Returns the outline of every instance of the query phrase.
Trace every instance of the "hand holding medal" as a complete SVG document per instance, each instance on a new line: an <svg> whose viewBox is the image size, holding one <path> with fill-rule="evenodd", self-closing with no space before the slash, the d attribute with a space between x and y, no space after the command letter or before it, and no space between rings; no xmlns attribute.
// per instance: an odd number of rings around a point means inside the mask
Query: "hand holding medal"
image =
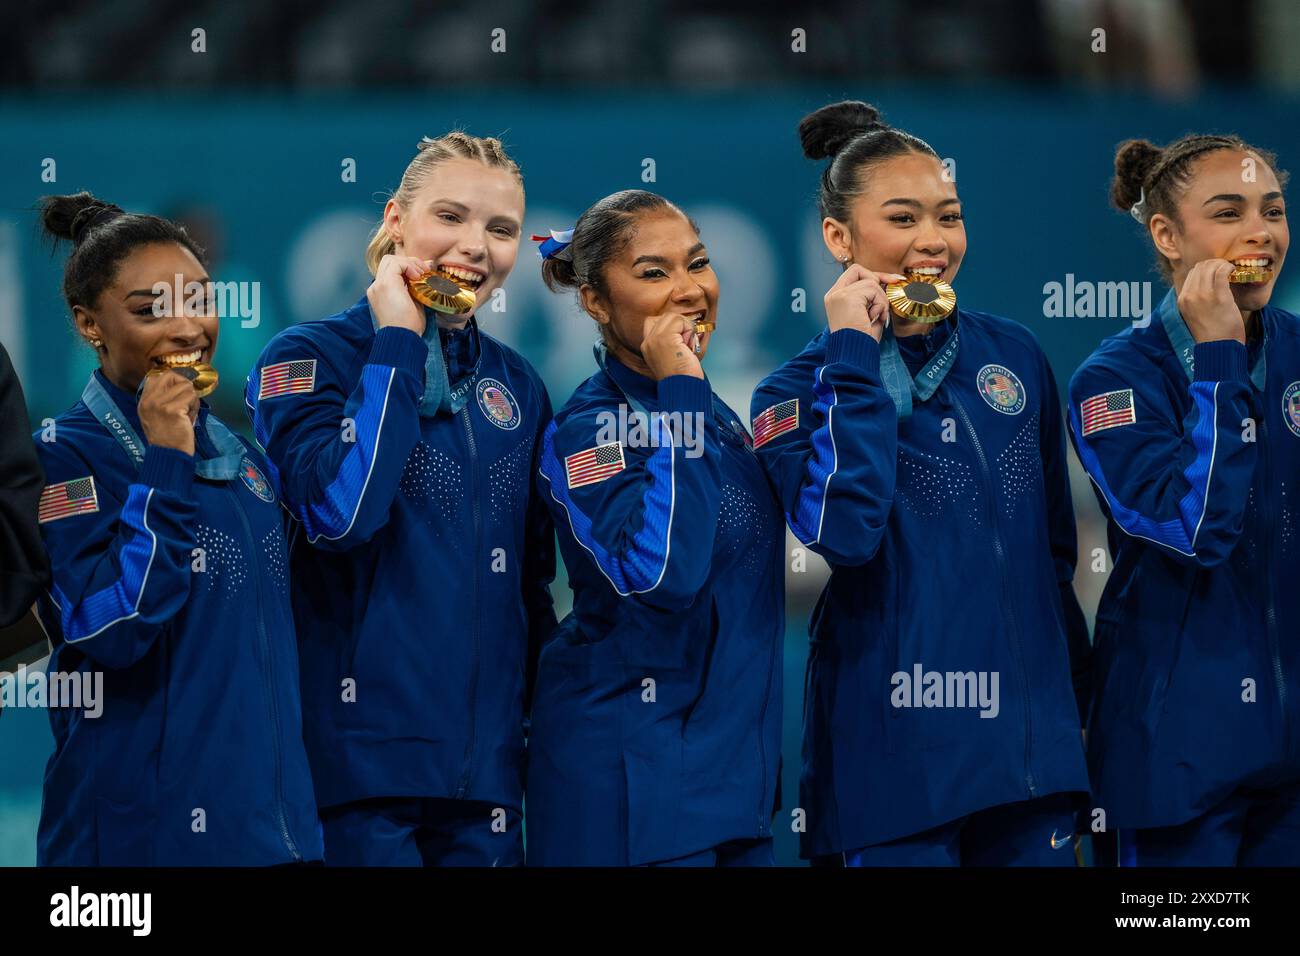
<svg viewBox="0 0 1300 956"><path fill-rule="evenodd" d="M879 342L889 318L889 304L884 285L904 280L904 275L893 273L874 273L855 263L850 263L824 297L829 329L833 332L846 328L854 328L870 335Z"/></svg>
<svg viewBox="0 0 1300 956"><path fill-rule="evenodd" d="M475 287L483 281L482 275L469 269L460 269L450 266L435 266L431 261L390 255L381 260L375 281L366 292L377 323L380 327L395 325L408 328L422 335L425 329L423 309L409 307L412 302L445 314L462 315L473 310L478 302ZM399 303L397 288L404 288L406 294Z"/></svg>
<svg viewBox="0 0 1300 956"><path fill-rule="evenodd" d="M141 384L137 411L145 437L151 445L173 448L191 455L195 454L194 423L197 417L200 397L196 384L197 378L191 379L182 369L193 370L193 366L176 367L160 366L147 373ZM174 371L179 375L167 374Z"/></svg>
<svg viewBox="0 0 1300 956"><path fill-rule="evenodd" d="M645 317L640 351L655 380L659 381L672 375L687 375L698 378L704 378L699 358L699 341L697 331L704 316L686 316L674 312Z"/></svg>
<svg viewBox="0 0 1300 956"><path fill-rule="evenodd" d="M1179 313L1196 343L1220 340L1235 340L1245 343L1245 328L1240 307L1234 297L1232 274L1239 268L1234 261L1218 258L1197 261L1187 273L1176 299Z"/></svg>

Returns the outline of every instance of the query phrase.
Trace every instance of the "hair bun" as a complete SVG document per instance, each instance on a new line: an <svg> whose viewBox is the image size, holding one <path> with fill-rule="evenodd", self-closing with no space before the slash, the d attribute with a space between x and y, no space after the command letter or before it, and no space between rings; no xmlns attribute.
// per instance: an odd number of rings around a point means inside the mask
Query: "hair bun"
<svg viewBox="0 0 1300 956"><path fill-rule="evenodd" d="M804 155L810 159L817 160L834 156L851 140L862 133L875 129L887 128L878 109L867 103L855 100L847 100L822 107L804 117L799 124L798 131Z"/></svg>
<svg viewBox="0 0 1300 956"><path fill-rule="evenodd" d="M46 232L57 239L68 240L75 244L79 243L90 228L124 213L120 207L99 199L89 192L83 191L75 194L46 196L40 202L40 212L42 225Z"/></svg>
<svg viewBox="0 0 1300 956"><path fill-rule="evenodd" d="M1111 201L1119 210L1127 212L1141 198L1144 184L1163 156L1163 150L1145 139L1132 139L1121 143L1117 149L1114 162L1115 172L1111 187Z"/></svg>

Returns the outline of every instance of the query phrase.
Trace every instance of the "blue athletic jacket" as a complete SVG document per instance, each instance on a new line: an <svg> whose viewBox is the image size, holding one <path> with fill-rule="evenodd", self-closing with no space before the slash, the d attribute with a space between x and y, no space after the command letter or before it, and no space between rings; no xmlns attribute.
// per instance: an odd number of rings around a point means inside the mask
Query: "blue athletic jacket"
<svg viewBox="0 0 1300 956"><path fill-rule="evenodd" d="M1292 562L1300 558L1300 319L1272 306L1258 312L1264 337L1247 347L1233 340L1194 343L1170 291L1146 328L1129 328L1105 340L1071 379L1069 411L1073 441L1106 516L1113 569L1096 612L1096 695L1087 737L1096 804L1106 810L1108 827L1153 827L1179 824L1205 812L1242 784L1262 786L1300 778L1300 703L1287 685L1300 670L1300 588L1287 582Z"/></svg>
<svg viewBox="0 0 1300 956"><path fill-rule="evenodd" d="M555 564L554 534L545 506L530 492L539 436L550 418L549 398L539 376L520 355L470 325L464 333L475 347L466 375L448 384L445 406L425 397L427 383L448 375L432 314L424 338L404 328L376 329L365 297L339 315L287 328L270 342L249 376L246 397L256 436L280 473L285 503L297 522L291 543L293 600L302 662L305 737L321 807L375 797L465 798L521 810L526 685L539 643L555 626L549 587Z"/></svg>
<svg viewBox="0 0 1300 956"><path fill-rule="evenodd" d="M870 336L852 329L821 333L798 355L758 385L752 404L757 449L796 537L831 564L831 575L813 614L806 676L801 804L807 815L801 851L806 857L841 852L914 834L984 808L1061 792L1088 791L1079 713L1086 695L1087 627L1071 588L1077 542L1067 478L1064 430L1056 386L1045 356L1028 330L1001 317L964 310L929 333L897 341L887 333L885 354ZM921 376L917 397L906 391L912 370ZM988 704L978 707L982 679Z"/></svg>
<svg viewBox="0 0 1300 956"><path fill-rule="evenodd" d="M779 510L740 418L715 396L708 381L679 375L655 383L608 356L603 368L577 389L544 435L539 482L552 510L574 597L573 610L541 653L529 748L527 838L530 865L633 865L675 859L734 839L770 837L777 790L781 716L784 530ZM628 426L618 435L620 410Z"/></svg>
<svg viewBox="0 0 1300 956"><path fill-rule="evenodd" d="M99 717L74 707L49 709L56 749L47 764L37 857L41 865L269 865L322 858L322 840L301 728L297 652L290 604L283 517L273 476L259 451L220 425L202 404L196 428L197 458L211 460L232 449L229 481L196 476L195 457L169 448L147 446L136 410L135 396L116 388L96 370L94 380L112 404L91 409L84 398L34 438L48 481L40 505L41 529L53 566L53 584L40 606L42 620L54 640L49 673L103 674ZM144 457L138 468L131 446Z"/></svg>

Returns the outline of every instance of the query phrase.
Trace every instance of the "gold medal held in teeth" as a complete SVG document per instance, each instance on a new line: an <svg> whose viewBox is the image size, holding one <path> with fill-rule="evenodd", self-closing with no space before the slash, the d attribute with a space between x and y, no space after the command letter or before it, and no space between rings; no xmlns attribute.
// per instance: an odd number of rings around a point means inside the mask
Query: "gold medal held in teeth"
<svg viewBox="0 0 1300 956"><path fill-rule="evenodd" d="M169 371L175 371L190 381L200 398L207 397L216 389L219 377L216 369L210 364L200 362L186 365L165 365L157 366L149 370L147 376L162 374Z"/></svg>
<svg viewBox="0 0 1300 956"><path fill-rule="evenodd" d="M463 314L473 309L477 301L476 293L462 284L453 277L438 269L428 271L415 280L408 279L409 290L413 298L424 305L437 311L449 314Z"/></svg>
<svg viewBox="0 0 1300 956"><path fill-rule="evenodd" d="M928 323L938 322L950 315L955 308L956 302L955 293L950 284L937 277L908 272L906 280L889 283L885 289L891 309L897 316L913 321Z"/></svg>
<svg viewBox="0 0 1300 956"><path fill-rule="evenodd" d="M1263 283L1269 281L1273 278L1273 271L1269 266L1253 265L1241 265L1234 261L1234 268L1229 276L1228 281L1234 284L1248 284Z"/></svg>

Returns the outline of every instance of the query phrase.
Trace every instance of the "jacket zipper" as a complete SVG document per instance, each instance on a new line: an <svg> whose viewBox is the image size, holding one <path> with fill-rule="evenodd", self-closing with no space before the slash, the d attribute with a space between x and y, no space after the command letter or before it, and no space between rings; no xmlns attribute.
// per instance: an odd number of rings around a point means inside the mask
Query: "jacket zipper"
<svg viewBox="0 0 1300 956"><path fill-rule="evenodd" d="M761 767L760 785L759 824L758 835L762 836L771 823L773 808L767 801L769 795L766 790L766 749L765 745L766 721L766 714L771 694L771 688L775 667L776 649L783 642L783 636L775 641L769 656L769 670L758 724Z"/></svg>
<svg viewBox="0 0 1300 956"><path fill-rule="evenodd" d="M993 483L989 466L978 436L964 405L956 394L952 393L951 398L972 441L985 487L986 511L989 520L994 550L997 562L1013 652L1020 670L1024 697L1025 745L1025 781L1031 799L1037 795L1031 764L1032 719L1031 712L1030 687L1026 670L1013 597L1009 590L1005 551L999 529Z"/></svg>
<svg viewBox="0 0 1300 956"><path fill-rule="evenodd" d="M1278 696L1283 735L1283 758L1289 758L1291 746L1290 722L1288 718L1285 682L1281 664L1280 647L1277 630L1273 573L1274 539L1281 522L1272 520L1272 508L1266 505L1266 496L1271 488L1272 461L1268 449L1266 426L1261 420L1259 438L1261 455L1264 460L1264 482L1260 494L1260 505L1265 524L1265 537L1264 574L1266 593L1265 616L1267 643L1271 659L1274 680Z"/></svg>
<svg viewBox="0 0 1300 956"><path fill-rule="evenodd" d="M472 472L472 505L474 524L474 563L472 607L473 611L471 672L468 688L469 729L464 759L464 768L456 798L464 798L470 784L476 725L476 703L479 666L479 606L481 563L481 528L479 467L476 446L468 404L462 407L460 413L467 438Z"/></svg>
<svg viewBox="0 0 1300 956"><path fill-rule="evenodd" d="M272 723L272 737L275 767L275 792L277 817L283 842L295 860L302 860L301 854L290 833L284 809L283 786L283 764L281 750L281 728L274 687L272 653L269 639L266 632L264 615L265 603L263 598L261 574L257 572L254 576L258 605L257 624L264 660L263 673ZM227 484L225 488L235 501L235 508L254 556L257 548L245 510L236 490Z"/></svg>

